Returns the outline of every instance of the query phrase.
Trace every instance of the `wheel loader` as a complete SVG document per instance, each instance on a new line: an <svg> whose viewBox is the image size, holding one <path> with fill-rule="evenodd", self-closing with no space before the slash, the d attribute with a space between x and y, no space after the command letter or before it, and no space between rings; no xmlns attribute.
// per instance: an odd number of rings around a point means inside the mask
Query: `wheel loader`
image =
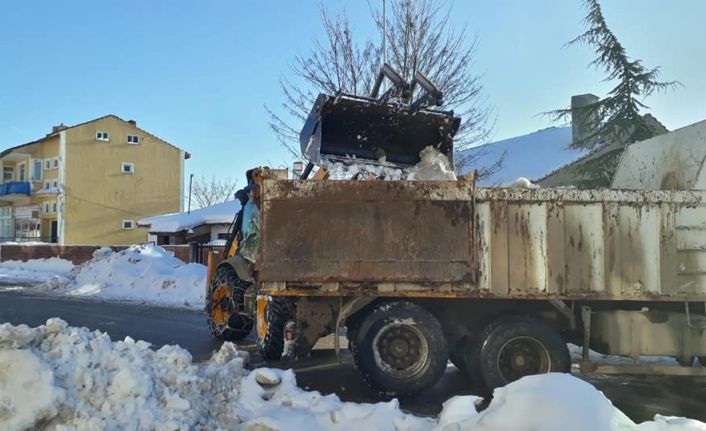
<svg viewBox="0 0 706 431"><path fill-rule="evenodd" d="M269 361L306 356L319 338L333 333L336 351L340 352L339 334L344 332L357 369L372 389L386 396L415 394L436 384L450 360L476 387L491 390L528 375L572 370L567 342L582 346L582 372L704 375L706 368L685 366L706 356L706 244L703 233L706 208L701 204L702 192L672 191L476 188L473 175L442 181L373 181L327 180L325 169L314 170L326 160L372 163L383 161L405 168L420 162L420 152L431 145L453 161L453 138L461 122L453 113L435 108L443 104L441 92L420 73L409 84L386 65L369 98L342 94L318 96L300 134L301 151L310 160L300 179L290 180L269 168L258 168L248 172L252 202L258 208L256 257L243 263L241 229L233 229L225 255L210 257L206 307L211 332L221 339L239 341L255 329L263 356ZM591 361L589 349L638 359L646 354L676 357L684 366L599 365ZM390 88L378 97L384 79L391 82Z"/></svg>

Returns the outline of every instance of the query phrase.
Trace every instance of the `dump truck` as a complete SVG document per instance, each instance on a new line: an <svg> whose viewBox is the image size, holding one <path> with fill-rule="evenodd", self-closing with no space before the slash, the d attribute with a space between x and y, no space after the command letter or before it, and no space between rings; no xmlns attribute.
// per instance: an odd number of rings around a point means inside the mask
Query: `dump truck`
<svg viewBox="0 0 706 431"><path fill-rule="evenodd" d="M691 366L694 360L706 362L706 209L701 203L703 190L614 190L477 188L473 174L451 181L333 181L320 174L309 180L310 165L303 179L286 179L266 168L255 169L249 176L258 191L259 239L257 257L248 275L236 261L238 248L230 242L226 255L210 259L206 306L212 331L222 339L240 340L254 327L264 358L276 360L292 348L296 357L305 357L320 338L333 333L336 351L340 351L339 334L345 333L354 361L363 379L377 392L390 396L415 394L437 383L450 361L479 386L492 389L531 374L571 371L568 343L583 346L582 372L706 374L706 368ZM431 145L452 156L452 140L460 121L450 112L437 111L410 101L410 84L382 99L320 95L302 132L302 150L314 163L327 156L364 158L374 162L383 152L388 160L407 166L417 163L419 150ZM588 350L636 359L634 365L608 365L591 362ZM643 365L636 360L645 355L674 357L684 366ZM441 99L427 81L427 101Z"/></svg>

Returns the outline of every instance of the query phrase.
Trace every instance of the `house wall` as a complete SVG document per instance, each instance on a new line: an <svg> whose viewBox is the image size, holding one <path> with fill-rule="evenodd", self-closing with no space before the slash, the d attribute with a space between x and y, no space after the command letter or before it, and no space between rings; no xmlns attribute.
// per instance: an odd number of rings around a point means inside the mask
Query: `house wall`
<svg viewBox="0 0 706 431"><path fill-rule="evenodd" d="M624 153L613 180L612 188L631 189L651 189L655 190L668 189L706 190L706 173L704 167L706 159L706 120L699 122L647 140L630 145Z"/></svg>
<svg viewBox="0 0 706 431"><path fill-rule="evenodd" d="M229 224L219 224L215 225L210 225L211 229L211 236L210 241L215 241L219 240L218 235L222 233L227 233L230 226Z"/></svg>
<svg viewBox="0 0 706 431"><path fill-rule="evenodd" d="M122 229L122 220L136 220L153 215L180 211L182 151L115 117L107 117L66 131L65 189L64 224L64 244L89 244L104 245L142 243L147 237L147 232L144 228ZM134 163L134 173L126 174L122 172L122 162ZM96 131L109 132L109 142L96 140ZM127 144L127 135L137 135L140 139L139 144Z"/></svg>

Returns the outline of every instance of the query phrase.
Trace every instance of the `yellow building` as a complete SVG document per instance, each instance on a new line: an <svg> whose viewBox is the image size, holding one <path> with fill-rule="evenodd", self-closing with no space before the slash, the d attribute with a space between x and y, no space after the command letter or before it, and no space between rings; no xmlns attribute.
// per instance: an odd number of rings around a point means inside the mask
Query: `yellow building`
<svg viewBox="0 0 706 431"><path fill-rule="evenodd" d="M144 242L147 236L146 230L137 226L136 221L145 217L183 210L184 161L190 157L188 153L138 127L135 121L126 121L114 115L109 115L73 126L57 125L43 138L5 150L0 153L0 169L2 176L0 187L0 241L20 241L31 240L64 244L123 245Z"/></svg>

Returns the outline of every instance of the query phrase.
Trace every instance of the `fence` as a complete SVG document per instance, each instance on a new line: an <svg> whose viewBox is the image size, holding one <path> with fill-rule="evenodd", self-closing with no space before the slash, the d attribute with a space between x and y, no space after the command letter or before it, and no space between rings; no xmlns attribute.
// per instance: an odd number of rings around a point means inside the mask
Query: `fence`
<svg viewBox="0 0 706 431"><path fill-rule="evenodd" d="M57 238L53 237L39 237L41 236L33 237L18 237L14 236L8 237L4 237L0 236L0 246L3 243L17 243L17 245L24 243L41 243L52 244L57 242Z"/></svg>
<svg viewBox="0 0 706 431"><path fill-rule="evenodd" d="M222 254L225 249L225 245L200 244L196 243L191 243L189 246L189 261L206 265L208 257L209 252L213 251L217 251Z"/></svg>
<svg viewBox="0 0 706 431"><path fill-rule="evenodd" d="M67 246L52 244L34 244L30 245L12 244L0 244L0 261L15 260L23 261L34 259L57 257L68 260L75 264L80 264L92 259L94 251L102 247L99 246L81 245L73 245ZM187 264L190 260L190 249L188 245L164 245L163 248L174 253L174 256ZM123 250L129 246L111 246L110 248L116 251Z"/></svg>

